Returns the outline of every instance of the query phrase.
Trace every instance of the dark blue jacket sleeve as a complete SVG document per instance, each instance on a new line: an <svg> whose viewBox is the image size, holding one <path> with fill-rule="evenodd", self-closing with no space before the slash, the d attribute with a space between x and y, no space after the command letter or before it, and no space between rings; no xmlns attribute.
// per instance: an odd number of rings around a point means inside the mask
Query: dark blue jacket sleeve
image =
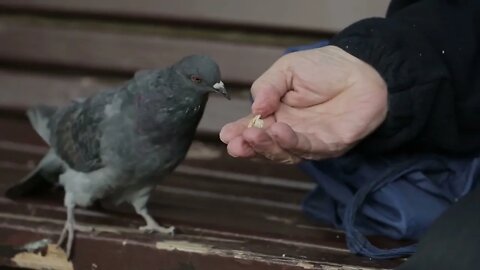
<svg viewBox="0 0 480 270"><path fill-rule="evenodd" d="M387 83L389 93L387 118L382 125L356 148L366 153L419 150L453 153L463 153L480 152L480 4L477 0L462 1L458 0L399 0L391 2L386 18L373 18L360 21L347 28L334 37L331 43L368 63L376 69Z"/></svg>

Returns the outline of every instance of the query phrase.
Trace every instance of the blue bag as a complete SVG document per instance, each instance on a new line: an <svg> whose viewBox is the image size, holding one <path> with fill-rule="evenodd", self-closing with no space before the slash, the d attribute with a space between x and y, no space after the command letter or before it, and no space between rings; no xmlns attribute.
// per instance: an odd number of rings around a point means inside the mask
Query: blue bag
<svg viewBox="0 0 480 270"><path fill-rule="evenodd" d="M353 151L339 158L322 161L303 161L300 166L317 184L316 188L304 199L303 208L307 215L319 221L331 224L337 228L345 231L348 248L355 253L378 259L392 258L412 254L416 249L416 244L392 249L381 249L371 244L365 236L378 235L396 239L418 240L440 214L459 199L474 189L480 177L480 157L453 157L431 154L422 154L369 157L364 156ZM314 44L287 49L287 53L302 50L316 48L328 45L328 41L322 41Z"/></svg>

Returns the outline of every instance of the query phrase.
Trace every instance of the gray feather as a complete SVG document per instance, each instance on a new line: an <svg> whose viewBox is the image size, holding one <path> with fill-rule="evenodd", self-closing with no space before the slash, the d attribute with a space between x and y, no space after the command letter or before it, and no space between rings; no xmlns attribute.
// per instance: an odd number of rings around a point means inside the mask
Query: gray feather
<svg viewBox="0 0 480 270"><path fill-rule="evenodd" d="M35 130L42 138L46 143L50 144L50 135L51 131L49 126L50 120L55 113L58 108L46 106L43 105L32 108L27 111L27 115L31 124Z"/></svg>
<svg viewBox="0 0 480 270"><path fill-rule="evenodd" d="M56 152L69 167L75 170L83 172L90 172L102 168L104 164L101 158L100 147L100 139L102 135L102 130L99 125L106 119L105 111L115 93L111 90L80 102L71 103L68 107L59 110L52 120L51 125L52 130L51 143Z"/></svg>
<svg viewBox="0 0 480 270"><path fill-rule="evenodd" d="M111 197L116 201L128 201L137 200L137 205L145 203L149 193L155 185L153 176L163 176L169 173L184 159L192 141L201 118L210 92L219 92L214 86L220 83L220 72L217 64L206 56L190 56L165 69L154 69L137 72L132 79L117 87L69 104L62 108L36 108L29 111L29 117L34 128L51 145L51 150L32 173L18 185L31 190L46 182L57 182L65 187L66 191L73 194L76 204L84 206L89 205L93 200ZM221 93L227 95L225 89L221 89ZM143 198L133 198L139 195Z"/></svg>

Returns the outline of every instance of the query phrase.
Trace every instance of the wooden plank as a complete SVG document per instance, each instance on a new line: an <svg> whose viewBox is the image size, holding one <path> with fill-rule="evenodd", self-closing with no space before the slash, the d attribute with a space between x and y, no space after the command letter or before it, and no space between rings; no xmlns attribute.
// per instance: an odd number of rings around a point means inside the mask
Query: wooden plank
<svg viewBox="0 0 480 270"><path fill-rule="evenodd" d="M172 176L165 181L153 195L149 204L152 215L165 224L175 224L182 235L193 233L199 229L205 231L220 231L229 234L242 234L244 239L255 239L260 238L274 242L288 242L306 246L314 246L318 249L340 253L344 256L348 254L344 244L344 237L342 233L316 226L307 222L298 211L283 209L280 204L264 205L260 204L250 205L243 200L234 201L225 199L228 193L237 191L228 188L221 192L223 198L216 196L202 197L198 187L190 187L190 192L185 193L173 191L171 181L179 181L178 177ZM40 196L30 196L13 204L7 200L0 199L0 213L12 212L18 214L26 215L37 218L47 217L51 219L57 219L59 225L64 215L60 193L53 193ZM107 225L114 225L116 231L123 232L134 231L134 227L142 225L142 220L129 208L106 205L105 209L98 213L90 210L77 210L77 220L82 224L89 224L100 227ZM2 177L0 183L0 192L3 193L6 186L10 185L27 172L14 167L9 168L2 165L0 169ZM133 228L128 231L124 228ZM234 212L235 218L231 219Z"/></svg>
<svg viewBox="0 0 480 270"><path fill-rule="evenodd" d="M393 265L399 261L373 261L350 254L345 248L343 234L318 227L305 225L301 226L304 222L299 214L275 211L275 208L265 209L261 206L249 207L209 198L200 199L190 194L179 194L166 191L155 193L150 204L150 210L153 216L164 224L174 224L178 229L178 234L172 239L159 236L145 236L134 229L142 224L140 218L124 207L108 207L100 212L80 209L76 211L76 218L81 226L97 228L94 232L77 234L80 239L87 238L91 240L109 238L114 242L133 241L143 245L150 245L163 240L172 240L192 243L204 243L210 239L225 239L214 244L217 248L222 247L229 250L241 250L280 257L285 254L294 259L306 258L314 264L334 264L355 267L384 267ZM65 215L60 196L55 196L56 200L48 200L44 197L35 197L14 202L0 197L0 220L7 220L1 223L10 225L2 227L0 231L10 228L22 228L31 227L29 231L37 234L37 240L41 237L58 237ZM21 175L7 169L0 169L2 177L0 181L0 191L2 194L6 185ZM77 242L75 247L81 258L85 251L79 251ZM17 232L13 235L17 237L22 233ZM32 229L38 227L42 230Z"/></svg>
<svg viewBox="0 0 480 270"><path fill-rule="evenodd" d="M45 27L14 26L7 23L0 26L0 39L3 43L0 47L0 62L31 65L53 66L53 67L99 71L125 75L129 75L140 69L161 68L174 63L184 56L192 54L205 54L211 56L219 63L224 81L248 85L259 76L283 53L283 49L266 46L256 46L244 44L236 44L197 40L178 39L139 35L126 35L119 33L110 33L93 31L69 30Z"/></svg>
<svg viewBox="0 0 480 270"><path fill-rule="evenodd" d="M14 71L0 68L0 107L9 107L26 108L37 104L56 105L64 105L72 99L91 95L119 84L119 80L107 80L95 76L65 75L20 71ZM248 114L250 109L250 101L239 98L235 98L229 101L222 97L212 94L208 103L197 132L213 134L218 138L218 133L224 124L235 120Z"/></svg>
<svg viewBox="0 0 480 270"><path fill-rule="evenodd" d="M359 270L390 269L399 264L390 262L376 262L372 261L359 264L358 259L353 256L322 251L313 247L304 247L280 243L273 244L267 240L249 240L234 238L223 235L206 235L178 236L173 239L165 239L149 236L149 239L132 234L123 233L119 236L105 233L99 235L78 233L75 241L73 262L76 269L199 269L227 269L231 270L244 269L298 270L307 269L355 269ZM54 226L49 220L29 221L28 217L12 216L12 218L0 218L0 242L14 247L45 238L56 239L60 226ZM40 231L31 228L42 228ZM335 261L342 261L342 263L335 263Z"/></svg>
<svg viewBox="0 0 480 270"><path fill-rule="evenodd" d="M189 262L196 269L209 269L206 264L213 262L229 265L228 269L235 269L237 263L247 269L256 269L258 263L258 269L294 269L299 267L314 269L335 269L343 267L357 269L387 269L399 264L400 260L374 261L351 254L346 249L343 233L307 220L299 210L300 200L307 190L289 185L278 185L273 182L236 181L203 175L187 174L177 171L165 179L154 192L149 204L151 214L164 225L174 224L178 229L178 234L173 238L141 234L135 229L143 223L130 207L116 206L105 203L103 209L78 209L75 216L82 227L95 227L96 231L77 234L74 263L81 268L93 263L106 268L111 266L110 258L119 252L135 254L134 258L116 259L124 264L145 265L141 262L168 255L170 263ZM3 197L5 189L26 174L45 151L44 147L33 144L25 119L0 113L0 124L5 130L0 135L0 245L16 246L44 238L56 239L64 221L65 213L62 203L63 192L59 190L12 201ZM224 160L222 156L208 154L203 156L198 154L189 158L205 161L199 165L192 163L191 167L200 166L204 167L209 163L218 163L219 169ZM110 248L100 258L89 251L93 247ZM381 246L396 246L399 242L379 240ZM178 248L174 251L167 249L164 240ZM202 254L194 247L209 247ZM171 266L162 261L156 264L167 267ZM137 251L149 254L144 259ZM253 167L263 164L251 162ZM252 176L257 172L251 171Z"/></svg>
<svg viewBox="0 0 480 270"><path fill-rule="evenodd" d="M231 0L206 0L202 1L188 0L173 1L163 0L142 0L133 2L128 0L109 0L99 1L93 0L73 1L51 0L1 0L0 7L8 10L46 12L58 14L64 13L127 18L134 19L167 20L179 22L198 23L245 27L258 27L296 31L335 32L362 18L384 15L389 1L379 0L358 1L344 0L303 0L299 1L279 0L245 0L241 1Z"/></svg>

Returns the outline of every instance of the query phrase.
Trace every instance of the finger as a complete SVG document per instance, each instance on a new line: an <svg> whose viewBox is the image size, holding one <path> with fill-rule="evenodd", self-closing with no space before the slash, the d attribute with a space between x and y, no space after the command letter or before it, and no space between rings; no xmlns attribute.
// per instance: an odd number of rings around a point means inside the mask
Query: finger
<svg viewBox="0 0 480 270"><path fill-rule="evenodd" d="M285 104L291 107L302 108L304 108L323 103L329 100L329 98L325 96L320 93L316 93L312 91L308 91L306 90L301 92L293 90L288 92L282 97L281 101Z"/></svg>
<svg viewBox="0 0 480 270"><path fill-rule="evenodd" d="M292 153L300 157L307 159L322 159L333 156L337 154L334 149L331 149L331 147L320 139L313 135L307 133L295 132L288 124L279 122L274 124L270 127L270 131L272 136L279 146L287 151Z"/></svg>
<svg viewBox="0 0 480 270"><path fill-rule="evenodd" d="M250 115L233 122L225 125L221 130L219 135L221 141L227 144L231 141L230 140L236 137L242 135L243 131L247 129L250 122L253 119L254 115ZM275 121L275 117L273 116L268 116L270 117L263 118L263 128L267 128L272 125Z"/></svg>
<svg viewBox="0 0 480 270"><path fill-rule="evenodd" d="M226 124L227 125L223 126L221 130L219 135L220 139L223 143L227 144L234 138L240 136L247 127L250 120L254 116L250 115L248 116L240 119L234 122Z"/></svg>
<svg viewBox="0 0 480 270"><path fill-rule="evenodd" d="M292 164L300 162L301 160L300 158L287 152L278 145L267 132L263 129L251 128L253 129L248 129L243 133L243 137L245 140L252 148L255 152L273 161L286 164Z"/></svg>
<svg viewBox="0 0 480 270"><path fill-rule="evenodd" d="M251 146L240 136L234 138L228 143L227 148L227 152L233 157L245 157L243 158L253 157L255 154L255 152Z"/></svg>
<svg viewBox="0 0 480 270"><path fill-rule="evenodd" d="M281 99L285 94L288 91L292 88L292 74L289 70L289 58L284 56L276 62L252 84L251 91L254 98L254 101L252 105L252 112L255 114L260 114L264 117L271 114L277 110Z"/></svg>

